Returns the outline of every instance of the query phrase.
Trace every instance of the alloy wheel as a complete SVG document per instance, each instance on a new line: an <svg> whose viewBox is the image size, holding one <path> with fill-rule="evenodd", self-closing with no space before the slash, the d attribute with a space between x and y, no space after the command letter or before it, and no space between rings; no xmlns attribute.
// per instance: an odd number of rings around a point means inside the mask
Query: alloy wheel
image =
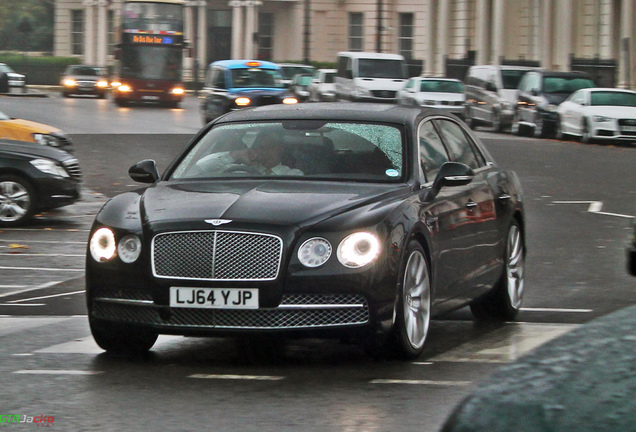
<svg viewBox="0 0 636 432"><path fill-rule="evenodd" d="M415 250L409 257L406 265L403 284L403 296L402 300L404 323L407 338L413 349L420 349L424 344L428 332L430 321L430 314L431 296L428 269L426 259L420 251Z"/></svg>

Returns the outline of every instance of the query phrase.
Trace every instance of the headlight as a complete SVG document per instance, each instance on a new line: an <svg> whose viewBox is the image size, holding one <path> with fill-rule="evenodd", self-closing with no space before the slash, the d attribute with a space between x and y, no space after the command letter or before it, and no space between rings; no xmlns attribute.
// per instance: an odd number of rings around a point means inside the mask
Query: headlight
<svg viewBox="0 0 636 432"><path fill-rule="evenodd" d="M596 122L608 122L613 120L612 118L600 115L597 115L593 116L593 121Z"/></svg>
<svg viewBox="0 0 636 432"><path fill-rule="evenodd" d="M104 80L100 80L95 84L100 88L104 88L108 87L108 82Z"/></svg>
<svg viewBox="0 0 636 432"><path fill-rule="evenodd" d="M245 97L239 97L235 99L235 104L238 106L248 106L251 102L251 100L249 98Z"/></svg>
<svg viewBox="0 0 636 432"><path fill-rule="evenodd" d="M118 88L119 91L122 92L131 92L132 90L133 89L129 86L127 85L120 85Z"/></svg>
<svg viewBox="0 0 636 432"><path fill-rule="evenodd" d="M183 95L185 92L186 91L182 88L178 87L172 89L171 93L175 95Z"/></svg>
<svg viewBox="0 0 636 432"><path fill-rule="evenodd" d="M141 241L138 236L131 234L125 236L119 241L117 250L120 258L124 263L131 263L137 260L141 253Z"/></svg>
<svg viewBox="0 0 636 432"><path fill-rule="evenodd" d="M45 173L56 176L63 177L69 177L69 175L64 168L60 166L52 160L46 159L34 159L29 162L37 169Z"/></svg>
<svg viewBox="0 0 636 432"><path fill-rule="evenodd" d="M34 133L33 136L34 139L38 144L51 146L55 147L59 147L59 143L58 139L51 135L47 134Z"/></svg>
<svg viewBox="0 0 636 432"><path fill-rule="evenodd" d="M65 81L64 79L63 85L69 87L73 87L77 85L76 81L72 79L66 79Z"/></svg>
<svg viewBox="0 0 636 432"><path fill-rule="evenodd" d="M304 266L314 268L322 265L331 257L332 249L331 245L325 238L313 238L304 242L299 249L298 254L298 259Z"/></svg>
<svg viewBox="0 0 636 432"><path fill-rule="evenodd" d="M89 249L92 257L95 261L100 262L108 261L114 257L117 248L116 246L114 233L108 228L101 228L94 232L90 240Z"/></svg>
<svg viewBox="0 0 636 432"><path fill-rule="evenodd" d="M345 267L354 268L362 267L374 261L379 256L380 250L380 242L376 236L368 232L358 232L348 236L339 244L337 254L338 259Z"/></svg>
<svg viewBox="0 0 636 432"><path fill-rule="evenodd" d="M285 97L282 102L283 104L287 104L291 105L292 104L297 104L298 102L298 100L294 97Z"/></svg>

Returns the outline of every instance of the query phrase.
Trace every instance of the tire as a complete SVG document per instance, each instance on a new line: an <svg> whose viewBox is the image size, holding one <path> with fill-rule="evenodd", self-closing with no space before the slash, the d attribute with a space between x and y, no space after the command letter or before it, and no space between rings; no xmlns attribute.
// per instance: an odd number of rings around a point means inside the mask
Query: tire
<svg viewBox="0 0 636 432"><path fill-rule="evenodd" d="M158 334L150 331L146 331L124 325L111 326L102 324L97 325L90 319L90 329L94 339L98 346L110 353L136 355L143 354L150 350L158 338Z"/></svg>
<svg viewBox="0 0 636 432"><path fill-rule="evenodd" d="M525 245L522 232L518 222L514 221L508 230L504 252L504 270L499 280L490 291L473 301L470 305L471 311L476 319L482 321L505 321L514 320L522 304L524 283Z"/></svg>
<svg viewBox="0 0 636 432"><path fill-rule="evenodd" d="M389 338L387 347L391 354L405 360L415 359L421 354L424 348L429 329L431 312L431 297L430 276L426 254L420 243L411 240L407 248L404 262L401 267L400 274L395 325Z"/></svg>
<svg viewBox="0 0 636 432"><path fill-rule="evenodd" d="M0 226L5 227L16 227L24 224L32 218L35 211L36 201L36 195L34 189L28 181L21 177L14 175L9 174L5 175L0 175Z"/></svg>
<svg viewBox="0 0 636 432"><path fill-rule="evenodd" d="M558 116L556 121L555 132L555 138L558 140L567 140L567 136L563 131L562 121L560 116Z"/></svg>
<svg viewBox="0 0 636 432"><path fill-rule="evenodd" d="M533 133L535 138L542 138L546 136L546 130L545 125L543 119L540 114L539 114L535 120L535 125L533 129Z"/></svg>
<svg viewBox="0 0 636 432"><path fill-rule="evenodd" d="M581 143L583 143L587 144L592 143L592 139L591 134L589 127L589 125L586 119L583 119L583 121L581 127L581 140L580 138Z"/></svg>

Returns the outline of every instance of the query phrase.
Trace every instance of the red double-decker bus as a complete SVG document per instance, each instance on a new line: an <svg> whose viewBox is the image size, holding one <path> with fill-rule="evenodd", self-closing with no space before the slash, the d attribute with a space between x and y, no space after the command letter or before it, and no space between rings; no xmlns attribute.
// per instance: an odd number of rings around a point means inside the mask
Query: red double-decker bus
<svg viewBox="0 0 636 432"><path fill-rule="evenodd" d="M182 100L185 92L183 82L184 18L185 0L124 0L122 7L120 39L116 56L118 60L112 87L113 99L118 106L124 106L131 102L152 102L171 107L177 107Z"/></svg>

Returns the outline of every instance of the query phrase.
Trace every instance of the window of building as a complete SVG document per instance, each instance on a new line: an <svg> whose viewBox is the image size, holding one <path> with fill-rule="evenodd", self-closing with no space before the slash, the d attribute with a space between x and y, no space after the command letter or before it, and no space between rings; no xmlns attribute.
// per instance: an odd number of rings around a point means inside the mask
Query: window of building
<svg viewBox="0 0 636 432"><path fill-rule="evenodd" d="M349 34L348 37L349 42L348 51L363 51L363 13L349 13L349 23L348 30Z"/></svg>
<svg viewBox="0 0 636 432"><path fill-rule="evenodd" d="M399 53L403 56L408 60L413 58L413 31L414 13L399 13L399 32L398 37Z"/></svg>
<svg viewBox="0 0 636 432"><path fill-rule="evenodd" d="M116 35L115 31L114 16L114 10L107 10L107 17L108 39L108 54L113 55L115 47Z"/></svg>
<svg viewBox="0 0 636 432"><path fill-rule="evenodd" d="M84 52L84 17L83 10L71 10L71 53L74 55L82 55Z"/></svg>
<svg viewBox="0 0 636 432"><path fill-rule="evenodd" d="M271 60L273 53L273 39L274 17L273 13L259 13L259 17L258 32L259 36L258 41L258 58L262 60Z"/></svg>

